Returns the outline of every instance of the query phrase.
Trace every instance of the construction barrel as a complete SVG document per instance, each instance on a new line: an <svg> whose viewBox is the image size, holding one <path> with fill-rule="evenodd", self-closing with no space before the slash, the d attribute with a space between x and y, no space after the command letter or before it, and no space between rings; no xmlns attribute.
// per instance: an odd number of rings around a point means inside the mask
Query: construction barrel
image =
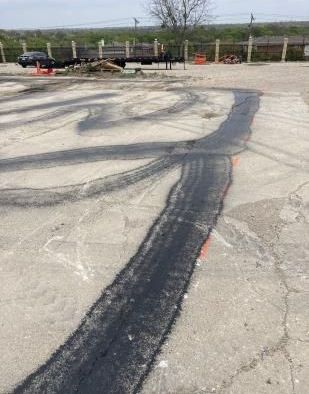
<svg viewBox="0 0 309 394"><path fill-rule="evenodd" d="M207 59L205 54L195 54L195 57L194 64L199 65L205 65Z"/></svg>

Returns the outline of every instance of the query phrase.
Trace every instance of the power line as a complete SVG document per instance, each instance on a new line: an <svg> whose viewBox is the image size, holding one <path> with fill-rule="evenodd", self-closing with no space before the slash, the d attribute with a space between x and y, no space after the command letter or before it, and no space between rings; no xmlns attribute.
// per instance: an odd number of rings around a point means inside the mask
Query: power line
<svg viewBox="0 0 309 394"><path fill-rule="evenodd" d="M115 25L116 28L119 25L124 25L128 26L130 20L131 22L132 18L117 18L119 19L105 20L97 21L80 23L72 24L54 25L52 26L41 26L29 28L18 28L18 30L39 30L52 29L71 28L84 27L98 25ZM151 20L153 19L142 17L138 18L140 19L147 20ZM136 19L137 23L141 22L135 18L133 19Z"/></svg>
<svg viewBox="0 0 309 394"><path fill-rule="evenodd" d="M268 16L263 17L259 17L258 19L258 23L271 23L271 22L275 23L286 22L305 22L309 21L309 16L301 18L297 17L293 17L289 16L290 17L280 18L281 17L275 18L270 16ZM248 15L245 17L240 18L235 16L235 17L229 16L231 17L219 17L215 18L212 22L212 24L221 23L233 23L237 24L242 23L247 23L248 19Z"/></svg>
<svg viewBox="0 0 309 394"><path fill-rule="evenodd" d="M100 28L117 27L126 26L124 27L129 27L132 18L128 17L126 18L122 18L107 20L96 21L72 24L68 24L49 26L45 26L22 28L14 28L14 30L41 30L75 28L84 27L99 26ZM252 13L250 18L251 20L250 24L254 22L257 16L260 22L279 22L284 20L274 20L274 18L283 18L287 21L292 21L293 19L296 21L304 21L309 20L309 16L292 15L259 13L254 13L254 16ZM213 20L212 23L218 22L222 23L229 20L233 21L233 23L244 23L248 17L248 13L236 13L234 14L224 14L212 15ZM133 18L134 22L134 28L136 29L138 24L143 23L144 26L146 22L153 23L151 24L155 25L154 19L149 17L141 17L136 18L136 17Z"/></svg>

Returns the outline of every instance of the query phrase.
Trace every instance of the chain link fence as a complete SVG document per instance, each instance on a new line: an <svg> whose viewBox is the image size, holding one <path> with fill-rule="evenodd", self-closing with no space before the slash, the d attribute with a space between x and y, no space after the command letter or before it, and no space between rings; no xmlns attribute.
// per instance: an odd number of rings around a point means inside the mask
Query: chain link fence
<svg viewBox="0 0 309 394"><path fill-rule="evenodd" d="M304 44L300 45L296 45L294 44L288 45L287 52L287 59L291 61L308 61L309 59L309 44L302 43Z"/></svg>
<svg viewBox="0 0 309 394"><path fill-rule="evenodd" d="M160 44L158 48L158 57L155 53L154 44L131 45L127 47L124 45L112 45L102 47L103 59L116 58L124 59L129 62L134 61L140 62L146 59L155 62L164 60L164 53L169 53L169 56L175 61L183 61L185 55L184 45L164 45ZM269 43L257 44L253 43L251 60L254 62L263 61L280 61L282 57L283 43L272 44L270 39ZM196 54L201 54L206 55L207 61L211 62L215 61L215 55L216 47L215 43L195 43L189 42L188 47L188 60L192 61ZM242 61L247 61L248 43L228 43L220 42L219 58L230 55L235 55ZM309 44L305 41L301 44L288 44L286 61L302 61L309 60ZM82 46L76 45L76 54L78 58L100 58L100 53L99 46L91 44ZM62 62L73 59L73 51L72 47L51 47L52 55L58 62ZM10 48L2 47L5 54L6 62L16 63L18 58L23 52L22 48L18 47ZM40 46L36 47L27 47L27 52L37 51L47 53L47 47ZM0 56L0 62L4 61Z"/></svg>

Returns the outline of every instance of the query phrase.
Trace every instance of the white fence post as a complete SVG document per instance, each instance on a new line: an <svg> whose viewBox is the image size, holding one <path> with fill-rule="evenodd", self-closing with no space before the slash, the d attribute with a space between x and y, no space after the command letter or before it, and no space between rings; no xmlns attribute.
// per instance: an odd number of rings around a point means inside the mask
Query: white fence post
<svg viewBox="0 0 309 394"><path fill-rule="evenodd" d="M75 41L72 41L72 51L73 59L76 59L77 58L76 43Z"/></svg>
<svg viewBox="0 0 309 394"><path fill-rule="evenodd" d="M287 52L288 44L288 40L289 42L288 38L284 38L284 42L283 46L282 57L281 61L284 62L286 61Z"/></svg>
<svg viewBox="0 0 309 394"><path fill-rule="evenodd" d="M26 53L27 51L27 46L26 42L22 42L22 45L23 53Z"/></svg>
<svg viewBox="0 0 309 394"><path fill-rule="evenodd" d="M99 54L99 58L102 59L103 59L103 49L102 42L101 40L98 44Z"/></svg>
<svg viewBox="0 0 309 394"><path fill-rule="evenodd" d="M126 58L129 58L130 56L130 42L128 41L126 41L125 48L125 52Z"/></svg>
<svg viewBox="0 0 309 394"><path fill-rule="evenodd" d="M247 62L250 63L251 61L252 56L253 40L252 36L250 36L249 39L248 43L248 47Z"/></svg>
<svg viewBox="0 0 309 394"><path fill-rule="evenodd" d="M219 59L220 47L220 39L217 39L216 41L215 56L215 63L219 63Z"/></svg>
<svg viewBox="0 0 309 394"><path fill-rule="evenodd" d="M185 40L184 45L184 58L185 62L188 62L189 58L189 41L187 40Z"/></svg>
<svg viewBox="0 0 309 394"><path fill-rule="evenodd" d="M49 57L52 58L52 54L51 43L47 43L47 52Z"/></svg>
<svg viewBox="0 0 309 394"><path fill-rule="evenodd" d="M3 64L4 63L6 63L6 59L4 51L4 48L2 42L0 42L0 51Z"/></svg>
<svg viewBox="0 0 309 394"><path fill-rule="evenodd" d="M159 54L158 49L158 41L159 40L155 39L154 44L154 56L157 57L158 57Z"/></svg>

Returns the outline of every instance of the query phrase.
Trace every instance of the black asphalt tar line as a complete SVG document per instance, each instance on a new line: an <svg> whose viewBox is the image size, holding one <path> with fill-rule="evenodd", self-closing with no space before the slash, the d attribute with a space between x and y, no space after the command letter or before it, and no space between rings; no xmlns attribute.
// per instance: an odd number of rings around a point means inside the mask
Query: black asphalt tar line
<svg viewBox="0 0 309 394"><path fill-rule="evenodd" d="M180 310L183 296L187 290L201 248L213 228L222 209L225 192L230 184L232 169L230 155L237 151L250 134L250 126L259 104L258 94L236 92L234 106L228 118L212 136L198 141L192 149L183 157L181 178L170 192L165 208L150 230L136 254L114 280L88 312L78 328L70 337L51 357L45 364L27 378L15 389L15 393L134 393L139 391L145 378L149 372L160 349L171 329Z"/></svg>

